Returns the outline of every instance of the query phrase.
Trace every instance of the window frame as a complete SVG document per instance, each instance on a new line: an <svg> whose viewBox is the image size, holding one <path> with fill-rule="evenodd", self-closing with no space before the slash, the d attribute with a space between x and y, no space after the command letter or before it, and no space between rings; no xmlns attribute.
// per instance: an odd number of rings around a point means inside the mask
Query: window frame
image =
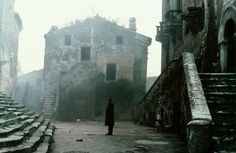
<svg viewBox="0 0 236 153"><path fill-rule="evenodd" d="M115 81L117 78L117 64L115 63L107 63L106 66L106 80L109 81ZM110 69L113 68L115 69Z"/></svg>
<svg viewBox="0 0 236 153"><path fill-rule="evenodd" d="M115 39L115 44L118 45L123 45L123 36L121 35L117 35Z"/></svg>
<svg viewBox="0 0 236 153"><path fill-rule="evenodd" d="M81 48L80 61L90 61L91 59L91 47L89 46L82 46Z"/></svg>
<svg viewBox="0 0 236 153"><path fill-rule="evenodd" d="M66 34L64 37L64 45L69 46L71 46L72 42L72 36L70 34Z"/></svg>

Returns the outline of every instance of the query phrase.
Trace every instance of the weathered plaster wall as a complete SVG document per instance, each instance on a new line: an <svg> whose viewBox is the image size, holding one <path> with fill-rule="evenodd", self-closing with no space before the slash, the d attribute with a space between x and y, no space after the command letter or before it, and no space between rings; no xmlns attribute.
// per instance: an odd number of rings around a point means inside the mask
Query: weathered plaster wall
<svg viewBox="0 0 236 153"><path fill-rule="evenodd" d="M140 38L136 38L138 34L135 33L108 21L100 18L101 17L96 17L93 19L89 19L84 21L80 23L78 22L71 26L58 30L52 28L45 36L46 41L44 71L45 69L45 81L50 80L57 80L58 78L56 77L52 79L47 79L48 77L51 78L49 73L54 73L56 74L61 71L66 71L72 66L79 62L85 62L81 60L81 47L86 46L91 48L91 60L86 62L96 63L97 62L99 66L100 61L96 58L100 58L102 54L106 53L111 54L118 54L117 58L128 55L128 58L124 58L131 60L126 67L130 67L130 70L128 78L133 81L133 73L134 73L144 80L146 75L147 57L147 47L150 43L148 39L146 43L138 42L138 39L146 39L146 37L141 35L138 37ZM68 34L71 35L71 45L68 46L64 44L64 36ZM115 40L116 36L123 36L123 43L120 45L115 44ZM131 72L133 67L134 60L136 60L141 64L136 68L140 71ZM108 55L106 58L111 62L120 62L113 57ZM121 66L120 69L120 74L123 71ZM123 70L127 72L126 68ZM122 76L118 76L119 79ZM57 67L57 69L54 68ZM104 70L101 71L104 72Z"/></svg>
<svg viewBox="0 0 236 153"><path fill-rule="evenodd" d="M0 77L0 90L5 93L9 95L13 95L13 88L15 87L17 75L17 71L18 45L18 35L22 28L22 23L20 18L18 14L14 12L14 6L15 0L1 0L0 3L0 55L0 68L1 72Z"/></svg>
<svg viewBox="0 0 236 153"><path fill-rule="evenodd" d="M43 78L43 70L37 70L39 71L35 71L19 76L17 79L17 83L14 92L14 99L18 102L22 103L36 112L40 112L42 108L42 96Z"/></svg>
<svg viewBox="0 0 236 153"><path fill-rule="evenodd" d="M134 62L133 57L132 55L127 53L128 54L116 53L98 53L97 56L97 62L96 60L97 66L97 70L100 72L104 72L102 73L106 74L106 65L110 63L116 63L117 69L116 79L127 79L131 81L133 81L133 70Z"/></svg>
<svg viewBox="0 0 236 153"><path fill-rule="evenodd" d="M58 119L65 120L71 120L75 121L77 119L92 119L94 118L95 106L95 102L96 94L95 96L96 78L97 73L94 64L88 63L86 64L78 64L72 67L69 71L62 73L60 79L59 94L60 92L59 98L58 111L57 115Z"/></svg>
<svg viewBox="0 0 236 153"><path fill-rule="evenodd" d="M99 72L106 74L106 64L116 64L116 79L127 79L134 82L134 84L142 86L144 91L145 91L147 64L147 53L148 47L151 43L151 38L147 37L129 29L125 28L98 16L86 19L83 21L78 21L66 27L61 28L53 27L50 30L45 36L45 49L44 72L44 95L46 96L58 90L59 82L61 72L70 73L70 68L78 64L93 64L95 69ZM82 47L90 47L90 60L81 60L82 52ZM71 39L70 44L65 44L65 38L68 35ZM117 44L117 36L121 37L121 42Z"/></svg>

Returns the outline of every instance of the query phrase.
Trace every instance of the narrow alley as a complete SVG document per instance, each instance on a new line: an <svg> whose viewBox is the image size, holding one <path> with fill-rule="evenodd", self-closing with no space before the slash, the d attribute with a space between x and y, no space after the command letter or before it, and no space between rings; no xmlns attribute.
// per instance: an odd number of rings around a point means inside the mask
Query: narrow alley
<svg viewBox="0 0 236 153"><path fill-rule="evenodd" d="M76 123L68 122L55 122L56 127L54 138L55 141L52 145L52 152L55 153L184 153L184 148L182 144L178 139L176 135L170 134L161 134L156 132L154 128L138 125L131 122L119 122L115 124L114 131L114 136L109 136L105 135L107 128L103 122L74 122Z"/></svg>

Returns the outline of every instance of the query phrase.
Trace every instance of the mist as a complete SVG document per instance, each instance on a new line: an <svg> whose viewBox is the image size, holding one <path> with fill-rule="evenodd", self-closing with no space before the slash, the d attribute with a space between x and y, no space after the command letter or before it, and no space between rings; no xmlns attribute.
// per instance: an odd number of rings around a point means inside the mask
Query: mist
<svg viewBox="0 0 236 153"><path fill-rule="evenodd" d="M49 0L29 0L31 1L23 0L16 0L15 11L19 13L23 21L24 28L20 34L19 47L19 60L21 73L20 74L29 72L35 70L42 69L43 67L45 44L44 35L49 31L50 27L54 25L59 27L68 24L77 20L80 20L97 15L98 14L100 16L116 22L121 25L128 27L128 21L130 17L135 17L137 21L137 32L148 36L153 39L153 44L149 47L148 56L148 65L147 76L157 76L160 72L160 44L155 41L156 27L161 19L161 2L153 0L147 1L142 0L140 1L136 1L132 0L128 1L123 0L119 1L104 0L100 1L95 1L91 0L82 2L77 0Z"/></svg>

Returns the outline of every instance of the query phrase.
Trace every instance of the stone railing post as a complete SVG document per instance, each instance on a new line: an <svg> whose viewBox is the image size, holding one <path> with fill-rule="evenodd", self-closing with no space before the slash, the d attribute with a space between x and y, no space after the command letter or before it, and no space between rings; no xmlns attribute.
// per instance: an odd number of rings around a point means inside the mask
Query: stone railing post
<svg viewBox="0 0 236 153"><path fill-rule="evenodd" d="M212 119L206 100L200 79L198 74L197 69L194 58L192 53L191 53L186 52L182 54L185 77L187 85L187 89L189 100L191 119L187 126L187 145L189 153L208 153L210 152L211 142L211 123Z"/></svg>
<svg viewBox="0 0 236 153"><path fill-rule="evenodd" d="M194 121L190 121L187 126L187 143L189 153L209 153L211 145L211 131L210 127L211 123L209 121L199 120L192 120Z"/></svg>

